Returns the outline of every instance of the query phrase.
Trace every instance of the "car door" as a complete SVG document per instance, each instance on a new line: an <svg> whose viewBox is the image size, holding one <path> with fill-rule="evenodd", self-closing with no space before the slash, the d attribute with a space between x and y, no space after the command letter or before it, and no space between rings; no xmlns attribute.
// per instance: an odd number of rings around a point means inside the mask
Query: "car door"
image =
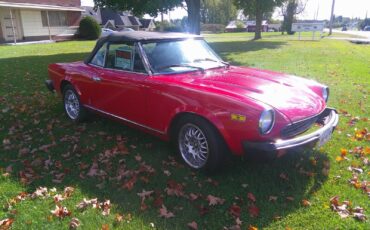
<svg viewBox="0 0 370 230"><path fill-rule="evenodd" d="M106 55L104 70L97 71L98 76L95 80L97 88L97 91L93 99L95 108L115 116L135 123L144 124L146 123L146 97L147 93L145 81L148 76L142 61L134 43L109 43L107 49L107 57Z"/></svg>

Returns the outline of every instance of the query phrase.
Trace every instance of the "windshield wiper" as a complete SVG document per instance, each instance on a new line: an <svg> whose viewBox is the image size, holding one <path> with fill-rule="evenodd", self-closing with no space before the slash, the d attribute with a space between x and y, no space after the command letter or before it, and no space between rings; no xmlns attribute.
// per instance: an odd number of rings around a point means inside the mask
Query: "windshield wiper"
<svg viewBox="0 0 370 230"><path fill-rule="evenodd" d="M220 60L217 60L209 58L205 58L203 59L196 59L192 62L195 62L208 61L220 63L224 64L228 68L230 67L230 63Z"/></svg>
<svg viewBox="0 0 370 230"><path fill-rule="evenodd" d="M182 67L193 68L199 70L203 73L205 72L205 69L201 67L197 66L190 65L186 64L172 64L174 65L163 66L156 68L154 68L158 71L174 67Z"/></svg>

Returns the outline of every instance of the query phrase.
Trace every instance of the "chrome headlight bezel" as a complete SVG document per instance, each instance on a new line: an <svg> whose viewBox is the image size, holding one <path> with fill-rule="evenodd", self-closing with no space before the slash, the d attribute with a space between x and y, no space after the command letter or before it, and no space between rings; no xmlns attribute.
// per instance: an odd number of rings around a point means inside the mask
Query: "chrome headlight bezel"
<svg viewBox="0 0 370 230"><path fill-rule="evenodd" d="M275 119L275 113L273 109L265 109L261 114L259 120L259 130L261 134L265 135L271 132L272 128L274 127Z"/></svg>
<svg viewBox="0 0 370 230"><path fill-rule="evenodd" d="M328 103L329 96L329 92L330 92L328 87L323 87L322 90L322 96L326 103L327 101Z"/></svg>

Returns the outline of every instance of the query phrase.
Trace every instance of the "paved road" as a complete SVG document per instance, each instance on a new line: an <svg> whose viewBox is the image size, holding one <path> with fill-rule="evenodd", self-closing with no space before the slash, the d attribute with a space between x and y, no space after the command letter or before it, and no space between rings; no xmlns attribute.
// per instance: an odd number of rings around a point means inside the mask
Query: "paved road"
<svg viewBox="0 0 370 230"><path fill-rule="evenodd" d="M360 36L365 38L370 39L370 31L347 31L333 30L334 33L339 33L351 35Z"/></svg>
<svg viewBox="0 0 370 230"><path fill-rule="evenodd" d="M359 43L370 44L370 31L349 31L333 30L333 33L337 33L344 34L348 35L349 37L327 37L330 39L343 40L347 40L355 43ZM360 38L355 38L349 36L360 36L358 37ZM329 30L328 29L324 29L325 32L329 32Z"/></svg>

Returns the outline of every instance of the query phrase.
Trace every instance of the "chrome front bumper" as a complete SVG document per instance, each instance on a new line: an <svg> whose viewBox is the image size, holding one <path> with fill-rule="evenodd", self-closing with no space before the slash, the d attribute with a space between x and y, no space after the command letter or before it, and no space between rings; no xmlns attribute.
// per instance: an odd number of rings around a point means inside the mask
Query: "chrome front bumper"
<svg viewBox="0 0 370 230"><path fill-rule="evenodd" d="M285 140L277 140L273 142L243 142L243 146L246 151L254 150L267 151L273 151L287 149L302 146L309 144L320 142L319 144L323 144L329 139L324 139L330 137L330 134L334 131L339 121L339 117L337 111L331 108L326 108L324 112L322 113L318 119L319 123L323 124L323 127L311 133L293 138Z"/></svg>

